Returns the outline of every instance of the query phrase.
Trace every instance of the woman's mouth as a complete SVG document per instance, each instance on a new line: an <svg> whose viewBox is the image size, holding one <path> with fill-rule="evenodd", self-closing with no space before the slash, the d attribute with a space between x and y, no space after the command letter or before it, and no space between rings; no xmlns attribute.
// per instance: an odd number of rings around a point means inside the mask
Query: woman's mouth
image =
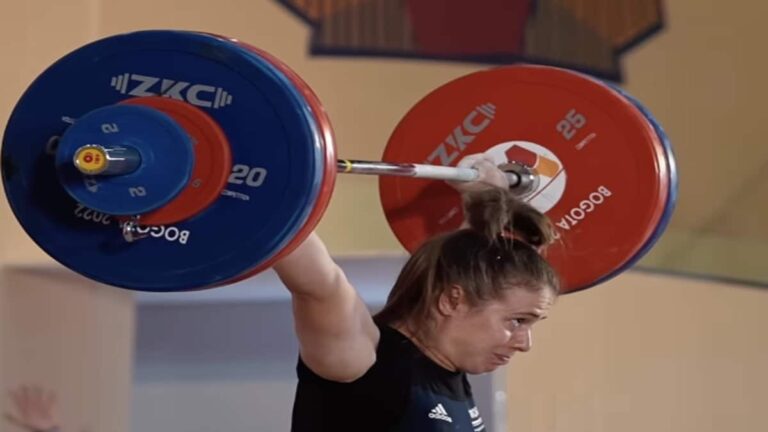
<svg viewBox="0 0 768 432"><path fill-rule="evenodd" d="M504 365L508 363L512 355L508 355L494 354L494 361L501 365Z"/></svg>

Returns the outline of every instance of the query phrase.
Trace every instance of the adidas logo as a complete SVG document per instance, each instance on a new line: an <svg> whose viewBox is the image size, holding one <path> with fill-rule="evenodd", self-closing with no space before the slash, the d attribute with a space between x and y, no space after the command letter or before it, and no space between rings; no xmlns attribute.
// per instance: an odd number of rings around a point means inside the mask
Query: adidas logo
<svg viewBox="0 0 768 432"><path fill-rule="evenodd" d="M479 412L478 408L476 407L470 409L469 412L471 418L471 422L474 432L481 432L485 430L485 426Z"/></svg>
<svg viewBox="0 0 768 432"><path fill-rule="evenodd" d="M446 421L452 424L452 418L448 414L440 402L436 407L432 409L428 415L429 418L441 420Z"/></svg>

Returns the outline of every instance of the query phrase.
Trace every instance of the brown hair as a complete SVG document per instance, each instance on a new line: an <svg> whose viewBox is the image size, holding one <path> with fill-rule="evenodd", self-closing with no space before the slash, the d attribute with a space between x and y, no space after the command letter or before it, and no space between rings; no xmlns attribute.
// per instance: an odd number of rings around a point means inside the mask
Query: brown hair
<svg viewBox="0 0 768 432"><path fill-rule="evenodd" d="M556 295L559 289L559 281L555 271L538 252L554 240L554 230L548 218L529 205L515 198L509 190L494 188L466 195L464 203L465 217L469 227L437 236L427 241L414 252L403 268L388 298L386 305L375 317L380 322L389 324L406 321L422 330L430 318L432 310L445 290L454 285L461 287L469 304L475 306L498 297L504 290L517 287L535 291L551 289Z"/></svg>

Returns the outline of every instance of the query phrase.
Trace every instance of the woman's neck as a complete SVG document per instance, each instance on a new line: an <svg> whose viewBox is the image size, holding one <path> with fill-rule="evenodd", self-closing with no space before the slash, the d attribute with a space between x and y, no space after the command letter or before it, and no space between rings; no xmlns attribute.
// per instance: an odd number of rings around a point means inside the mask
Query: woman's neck
<svg viewBox="0 0 768 432"><path fill-rule="evenodd" d="M444 355L434 345L423 340L419 333L413 330L413 326L405 322L398 322L393 324L393 327L405 336L426 356L434 362L445 369L454 372L458 371L458 368Z"/></svg>

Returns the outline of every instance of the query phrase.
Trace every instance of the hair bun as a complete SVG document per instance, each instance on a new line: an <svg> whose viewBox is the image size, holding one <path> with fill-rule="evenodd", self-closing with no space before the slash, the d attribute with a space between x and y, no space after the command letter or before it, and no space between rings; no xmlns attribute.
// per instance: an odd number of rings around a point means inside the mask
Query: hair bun
<svg viewBox="0 0 768 432"><path fill-rule="evenodd" d="M518 238L536 248L550 244L555 238L554 228L547 217L533 207L517 198L510 190L501 188L491 188L481 191L464 193L464 205L465 217L471 229L481 233L491 241L495 241L500 238Z"/></svg>

